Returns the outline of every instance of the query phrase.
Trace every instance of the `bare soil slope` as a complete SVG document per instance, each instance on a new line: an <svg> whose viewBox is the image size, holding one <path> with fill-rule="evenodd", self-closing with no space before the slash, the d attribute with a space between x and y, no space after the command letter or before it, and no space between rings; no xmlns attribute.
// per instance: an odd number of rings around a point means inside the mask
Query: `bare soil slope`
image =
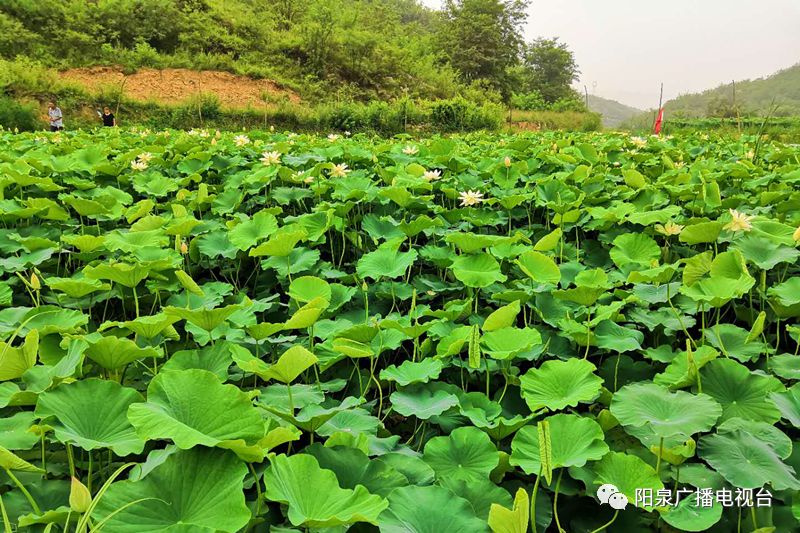
<svg viewBox="0 0 800 533"><path fill-rule="evenodd" d="M222 106L235 109L264 106L264 94L271 99L287 98L293 102L299 102L300 98L296 93L280 87L271 80L259 80L220 71L195 71L184 69L141 69L134 73L126 76L121 69L113 67L88 67L66 70L59 74L65 80L75 82L94 92L102 86L110 88L122 88L125 97L142 101L152 101L162 104L178 104L198 93L213 93L218 97Z"/></svg>

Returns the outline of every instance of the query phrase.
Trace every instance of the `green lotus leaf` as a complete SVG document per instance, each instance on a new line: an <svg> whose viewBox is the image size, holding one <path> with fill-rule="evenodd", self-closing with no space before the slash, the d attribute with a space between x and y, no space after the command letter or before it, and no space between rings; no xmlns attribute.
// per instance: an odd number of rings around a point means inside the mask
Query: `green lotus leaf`
<svg viewBox="0 0 800 533"><path fill-rule="evenodd" d="M239 250L229 239L229 234L222 232L214 232L199 236L193 243L199 252L205 256L213 259L221 257L227 259L235 259Z"/></svg>
<svg viewBox="0 0 800 533"><path fill-rule="evenodd" d="M490 255L486 253L479 253L475 254L458 256L453 262L451 267L456 278L468 287L479 288L487 287L493 283L498 282L504 282L507 278L501 271L499 263Z"/></svg>
<svg viewBox="0 0 800 533"><path fill-rule="evenodd" d="M363 433L372 435L376 435L382 424L380 420L365 409L357 408L343 411L337 413L317 430L317 434L324 436L330 436L338 432L346 432L353 435L357 435Z"/></svg>
<svg viewBox="0 0 800 533"><path fill-rule="evenodd" d="M489 332L513 326L521 308L519 300L514 300L513 302L494 311L488 316L481 327L482 331Z"/></svg>
<svg viewBox="0 0 800 533"><path fill-rule="evenodd" d="M163 307L163 312L168 316L175 317L184 320L205 331L209 332L221 325L236 312L244 307L240 304L234 304L219 308L210 309L208 308L190 309L172 306L167 306Z"/></svg>
<svg viewBox="0 0 800 533"><path fill-rule="evenodd" d="M306 370L318 362L317 357L302 346L295 345L284 352L275 364L269 365L263 361L254 357L242 347L236 347L232 352L234 362L243 370L254 373L266 381L272 379L287 384L293 381Z"/></svg>
<svg viewBox="0 0 800 533"><path fill-rule="evenodd" d="M492 504L488 518L488 524L493 533L527 533L528 530L530 510L530 500L528 494L525 489L519 488L515 496L512 509L508 509L498 504Z"/></svg>
<svg viewBox="0 0 800 533"><path fill-rule="evenodd" d="M366 454L358 449L339 446L333 447L324 447L318 443L308 446L304 451L316 458L321 468L333 471L341 488L354 490L360 485L367 489L370 493L385 497L395 488L407 486L409 482L407 478L387 463L376 460L370 460Z"/></svg>
<svg viewBox="0 0 800 533"><path fill-rule="evenodd" d="M486 433L474 427L467 426L456 429L447 436L434 437L426 443L424 451L424 459L435 471L437 479L453 479L474 482L484 479L488 479L490 472L498 465L499 457L497 450Z"/></svg>
<svg viewBox="0 0 800 533"><path fill-rule="evenodd" d="M619 492L625 495L632 506L636 504L636 489L652 490L654 495L664 487L654 468L635 455L617 452L610 452L595 464L596 477L594 481L595 485L611 484L615 486ZM651 511L653 507L643 506L644 510ZM641 508L643 502L638 502Z"/></svg>
<svg viewBox="0 0 800 533"><path fill-rule="evenodd" d="M681 351L671 361L663 373L657 375L653 378L653 382L659 385L665 386L671 389L684 388L697 383L698 379L698 370L702 368L709 362L720 356L718 351L706 345L707 346L699 346L691 354L693 364L689 365L689 352L685 351Z"/></svg>
<svg viewBox="0 0 800 533"><path fill-rule="evenodd" d="M90 266L85 267L83 271L86 278L100 280L109 280L129 288L135 287L150 274L150 268L138 264L116 263L102 263L94 267Z"/></svg>
<svg viewBox="0 0 800 533"><path fill-rule="evenodd" d="M147 402L132 404L128 410L128 418L139 436L144 440L171 439L180 449L188 449L199 445L229 447L236 441L242 441L248 445L254 444L265 435L266 427L258 410L253 406L249 396L233 385L223 385L213 373L202 370L183 370L160 373L154 377L148 386Z"/></svg>
<svg viewBox="0 0 800 533"><path fill-rule="evenodd" d="M769 398L770 393L785 391L784 386L774 377L753 373L746 367L730 359L715 359L704 366L701 371L703 392L716 400L724 408L720 422L736 417L771 423L777 422L781 414Z"/></svg>
<svg viewBox="0 0 800 533"><path fill-rule="evenodd" d="M169 316L159 312L158 314L149 316L141 316L131 320L120 322L105 323L97 330L101 331L105 330L106 324L125 328L133 332L137 335L148 339L152 339L168 331L171 326L180 319L176 316Z"/></svg>
<svg viewBox="0 0 800 533"><path fill-rule="evenodd" d="M784 463L772 447L767 443L745 430L738 430L727 433L719 433L701 438L698 447L699 456L716 470L729 482L736 487L755 488L769 484L776 490L790 489L795 490L800 489L800 483L792 467Z"/></svg>
<svg viewBox="0 0 800 533"><path fill-rule="evenodd" d="M552 258L534 250L529 250L522 254L515 262L525 274L533 280L539 283L558 284L561 279L561 274L560 270Z"/></svg>
<svg viewBox="0 0 800 533"><path fill-rule="evenodd" d="M383 278L395 279L405 274L407 270L415 261L418 255L417 251L412 249L410 252L398 252L398 244L391 241L384 244L373 252L368 253L362 256L357 263L356 268L358 275L362 278L369 278L375 280Z"/></svg>
<svg viewBox="0 0 800 533"><path fill-rule="evenodd" d="M768 366L772 373L786 380L800 380L800 357L789 354L782 354L770 357Z"/></svg>
<svg viewBox="0 0 800 533"><path fill-rule="evenodd" d="M520 378L523 397L532 411L536 411L543 408L555 411L570 407L574 407L581 403L591 402L599 395L603 379L594 374L596 367L591 363L582 359L573 358L566 361L555 360L547 361L538 368L531 369Z"/></svg>
<svg viewBox="0 0 800 533"><path fill-rule="evenodd" d="M450 477L440 478L438 483L449 490L458 497L465 499L470 503L476 515L483 520L488 520L489 513L492 505L497 503L508 506L512 505L512 500L510 495L507 490L495 484L490 479L476 479L468 481L463 479Z"/></svg>
<svg viewBox="0 0 800 533"><path fill-rule="evenodd" d="M183 370L196 369L205 370L213 373L223 382L227 380L228 374L228 369L233 362L232 357L233 350L239 347L224 341L200 349L192 350L181 350L173 353L170 359L163 364L161 370L174 370L178 371Z"/></svg>
<svg viewBox="0 0 800 533"><path fill-rule="evenodd" d="M415 384L393 392L390 397L393 410L404 416L415 416L420 419L427 420L434 416L440 415L452 407L458 405L459 401L457 396L441 389Z"/></svg>
<svg viewBox="0 0 800 533"><path fill-rule="evenodd" d="M337 405L330 406L327 402L325 406L317 404L306 405L295 415L287 412L282 407L270 406L264 406L266 409L275 414L297 427L309 432L314 432L321 427L339 413L350 409L361 404L365 400L352 397L347 397L342 402Z"/></svg>
<svg viewBox="0 0 800 533"><path fill-rule="evenodd" d="M17 347L12 346L8 343L0 341L0 381L7 381L19 378L29 369L33 367L36 363L39 346L39 337L38 330L34 330L27 335L24 342L21 346Z"/></svg>
<svg viewBox="0 0 800 533"><path fill-rule="evenodd" d="M398 366L390 365L380 372L380 379L390 381L394 381L399 385L403 387L415 383L426 383L433 379L438 378L443 368L443 364L440 360L431 358L425 358L418 362L407 360Z"/></svg>
<svg viewBox="0 0 800 533"><path fill-rule="evenodd" d="M240 250L246 250L254 246L261 240L265 239L274 233L277 229L277 220L274 215L265 210L255 213L251 218L241 222L228 232L228 238L230 242Z"/></svg>
<svg viewBox="0 0 800 533"><path fill-rule="evenodd" d="M4 418L0 418L0 446L10 450L29 450L39 442L39 437L34 433L29 430L33 424L36 417L33 412L23 411Z"/></svg>
<svg viewBox="0 0 800 533"><path fill-rule="evenodd" d="M270 459L271 466L264 474L263 479L266 489L264 495L267 500L279 502L288 505L287 515L292 525L318 528L345 525L361 522L377 524L379 515L388 505L387 499L371 494L361 484L352 489L342 489L333 471L321 468L316 458L307 454L288 456L282 454Z"/></svg>
<svg viewBox="0 0 800 533"><path fill-rule="evenodd" d="M289 286L289 296L298 302L303 303L307 303L318 298L331 302L331 288L329 283L322 279L312 276L304 276L294 279Z"/></svg>
<svg viewBox="0 0 800 533"><path fill-rule="evenodd" d="M627 328L619 325L610 320L604 320L599 323L594 332L597 345L600 348L611 350L620 353L630 351L641 350L641 344L644 339L644 334L640 331L631 328Z"/></svg>
<svg viewBox="0 0 800 533"><path fill-rule="evenodd" d="M723 511L723 507L718 501L713 500L710 505L700 505L695 494L684 497L677 506L671 508L666 512L661 512L661 517L666 523L680 531L697 532L706 531L720 521Z"/></svg>
<svg viewBox="0 0 800 533"><path fill-rule="evenodd" d="M639 265L651 267L656 265L661 254L661 250L659 246L653 238L643 233L627 233L619 236L614 239L612 248L610 249L609 254L616 267L623 268L629 265Z"/></svg>
<svg viewBox="0 0 800 533"><path fill-rule="evenodd" d="M44 473L44 470L26 461L0 445L0 468L12 471L26 472L31 473Z"/></svg>
<svg viewBox="0 0 800 533"><path fill-rule="evenodd" d="M800 428L800 385L797 383L785 391L779 392L773 392L769 394L768 398L778 409L781 417L789 421L795 428ZM772 422L771 418L768 422Z"/></svg>
<svg viewBox="0 0 800 533"><path fill-rule="evenodd" d="M781 305L787 307L794 306L800 303L800 278L796 277L793 277L783 282L772 286L767 290L767 295Z"/></svg>
<svg viewBox="0 0 800 533"><path fill-rule="evenodd" d="M782 431L773 425L763 422L738 418L731 418L721 424L717 428L717 433L723 434L741 430L748 432L762 441L770 445L781 459L787 459L792 454L793 444L790 438Z"/></svg>
<svg viewBox="0 0 800 533"><path fill-rule="evenodd" d="M571 414L559 414L543 419L549 422L551 439L551 468L583 466L588 462L601 459L610 450L604 441L603 431L598 423L589 418ZM535 424L524 427L517 432L512 442L512 449L510 464L521 467L528 475L540 475L541 463L540 455L539 432Z"/></svg>
<svg viewBox="0 0 800 533"><path fill-rule="evenodd" d="M207 448L195 448L190 450L181 450L170 455L148 475L139 481L119 481L112 483L98 503L92 515L96 524L106 520L103 530L108 533L151 533L164 532L207 533L218 532L233 533L245 528L252 514L246 505L242 484L248 468L229 451Z"/></svg>
<svg viewBox="0 0 800 533"><path fill-rule="evenodd" d="M644 382L626 385L614 393L610 409L612 415L624 426L645 427L661 438L674 437L688 438L696 433L710 431L722 413L722 408L714 399L704 394L695 395L684 391L671 392L666 388L656 384Z"/></svg>
<svg viewBox="0 0 800 533"><path fill-rule="evenodd" d="M486 333L481 336L481 345L484 351L494 358L499 359L510 359L524 352L530 351L535 346L542 345L542 339L541 335L537 330L530 328L524 328L508 327Z"/></svg>
<svg viewBox="0 0 800 533"><path fill-rule="evenodd" d="M789 263L794 263L800 255L800 251L792 247L787 246L783 246L768 239L754 234L750 234L736 240L732 248L739 250L746 260L754 264L761 270L770 270L779 264L784 262Z"/></svg>
<svg viewBox="0 0 800 533"><path fill-rule="evenodd" d="M684 284L680 288L680 292L698 302L706 302L713 306L718 307L735 298L741 297L751 289L755 283L755 279L748 272L744 258L739 250L733 250L720 253L711 261L709 275L705 276L691 284L687 284L684 276Z"/></svg>
<svg viewBox="0 0 800 533"><path fill-rule="evenodd" d="M96 379L87 379L67 384L62 384L51 391L42 393L39 397L35 412L36 416L48 420L48 424L53 427L56 439L61 442L73 444L86 450L101 448L109 448L117 455L122 456L141 453L144 447L144 441L138 436L127 417L127 413L130 406L141 403L145 400L136 390L124 387L115 382Z"/></svg>
<svg viewBox="0 0 800 533"><path fill-rule="evenodd" d="M411 530L415 533L487 533L487 523L477 517L472 506L467 500L457 497L448 489L434 485L421 487L411 486L399 488L390 493L388 497L389 506L379 517L380 529L382 533L407 533Z"/></svg>
<svg viewBox="0 0 800 533"><path fill-rule="evenodd" d="M80 279L53 277L47 277L46 282L47 286L56 291L62 292L71 298L81 298L95 292L109 290L111 286L96 279Z"/></svg>
<svg viewBox="0 0 800 533"><path fill-rule="evenodd" d="M289 256L299 242L305 240L308 236L308 232L303 228L297 225L291 225L282 227L275 231L267 241L249 250L250 257L260 257L267 256L283 258Z"/></svg>
<svg viewBox="0 0 800 533"><path fill-rule="evenodd" d="M680 242L692 245L697 244L710 243L715 242L721 233L723 224L717 221L701 222L684 227L679 236Z"/></svg>
<svg viewBox="0 0 800 533"><path fill-rule="evenodd" d="M534 246L534 251L549 251L555 249L558 244L561 240L563 235L563 231L560 227L559 227L539 239Z"/></svg>
<svg viewBox="0 0 800 533"><path fill-rule="evenodd" d="M163 356L159 351L151 347L145 348L140 348L134 341L124 338L112 336L101 337L97 342L90 343L86 351L86 356L107 370L118 370L135 361L146 358L157 358Z"/></svg>
<svg viewBox="0 0 800 533"><path fill-rule="evenodd" d="M749 333L748 331L732 324L716 324L706 329L705 334L711 344L720 351L724 355L734 358L741 362L755 361L760 357L762 353L772 353L772 348L759 340L752 340L748 341Z"/></svg>
<svg viewBox="0 0 800 533"><path fill-rule="evenodd" d="M282 329L286 330L297 329L303 329L308 328L315 324L319 317L325 310L328 306L329 302L320 297L316 297L311 300L292 314L292 315L283 325Z"/></svg>

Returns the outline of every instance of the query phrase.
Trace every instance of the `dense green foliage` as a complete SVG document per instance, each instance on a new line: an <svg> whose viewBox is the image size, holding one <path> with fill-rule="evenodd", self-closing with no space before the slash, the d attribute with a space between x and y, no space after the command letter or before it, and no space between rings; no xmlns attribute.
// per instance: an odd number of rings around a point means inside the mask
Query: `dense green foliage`
<svg viewBox="0 0 800 533"><path fill-rule="evenodd" d="M544 530L638 532L669 526L674 531L798 531L800 391L800 285L800 161L797 147L739 139L683 137L644 139L614 134L471 135L417 140L331 137L255 132L246 135L169 131L106 130L97 133L0 134L0 410L1 503L7 530L87 532L224 532L301 529L457 533ZM702 506L695 498L697 489L728 490L732 500L738 488L769 489L772 507ZM636 500L636 488L684 494L679 508ZM613 484L629 504L619 513L595 499L599 486Z"/></svg>
<svg viewBox="0 0 800 533"><path fill-rule="evenodd" d="M66 67L113 63L131 69L142 67L185 67L199 70L216 69L274 79L313 101L386 100L403 97L430 99L461 97L477 103L506 101L512 93L537 89L548 98L557 91L560 99L569 90L571 54L562 46L558 62L547 60L546 76L531 51L540 48L539 42L526 46L520 33L527 3L522 0L452 0L441 13L424 7L414 0L106 0L95 3L78 0L10 0L0 3L0 59L30 58L46 66Z"/></svg>

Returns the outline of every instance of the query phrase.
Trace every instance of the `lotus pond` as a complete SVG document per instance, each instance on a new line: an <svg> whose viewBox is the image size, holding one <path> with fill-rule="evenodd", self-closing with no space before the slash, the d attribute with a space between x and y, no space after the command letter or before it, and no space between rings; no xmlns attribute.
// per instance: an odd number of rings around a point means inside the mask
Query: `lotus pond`
<svg viewBox="0 0 800 533"><path fill-rule="evenodd" d="M0 493L4 531L143 533L274 531L497 532L800 531L800 326L800 149L756 140L691 137L638 139L618 134L483 134L431 139L307 136L271 133L223 134L199 131L0 134Z"/></svg>

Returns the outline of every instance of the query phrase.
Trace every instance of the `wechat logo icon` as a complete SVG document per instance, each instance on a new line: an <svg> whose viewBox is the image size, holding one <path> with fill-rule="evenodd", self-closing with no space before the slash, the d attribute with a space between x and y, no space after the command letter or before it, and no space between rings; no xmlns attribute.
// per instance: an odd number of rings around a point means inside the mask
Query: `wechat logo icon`
<svg viewBox="0 0 800 533"><path fill-rule="evenodd" d="M602 484L597 491L597 498L600 500L601 504L609 504L613 509L620 510L624 510L628 503L628 498L618 490L616 486L611 484Z"/></svg>

